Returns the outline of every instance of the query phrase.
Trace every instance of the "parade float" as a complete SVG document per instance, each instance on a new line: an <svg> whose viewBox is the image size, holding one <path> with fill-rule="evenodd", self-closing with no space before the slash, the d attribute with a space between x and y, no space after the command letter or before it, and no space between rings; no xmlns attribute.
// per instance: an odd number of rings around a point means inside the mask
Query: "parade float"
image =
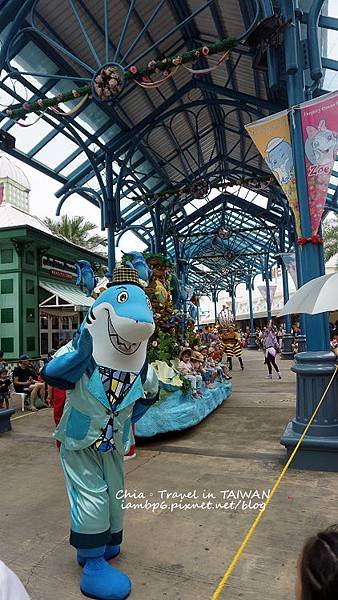
<svg viewBox="0 0 338 600"><path fill-rule="evenodd" d="M155 330L148 344L148 361L154 368L158 376L160 388L159 399L135 425L135 436L146 438L173 431L180 431L198 424L226 400L232 391L230 381L216 382L212 389L206 388L203 383L201 398L193 398L189 381L177 370L178 358L182 345L194 346L201 341L195 332L198 300L192 289L179 279L174 264L164 255L132 252L123 256L122 264L137 270L153 308L155 324Z"/></svg>

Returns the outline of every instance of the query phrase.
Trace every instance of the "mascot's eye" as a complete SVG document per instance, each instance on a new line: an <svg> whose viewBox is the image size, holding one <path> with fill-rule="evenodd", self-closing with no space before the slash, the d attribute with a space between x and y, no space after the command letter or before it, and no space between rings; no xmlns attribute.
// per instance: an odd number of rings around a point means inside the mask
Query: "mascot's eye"
<svg viewBox="0 0 338 600"><path fill-rule="evenodd" d="M123 303L127 301L129 297L128 293L126 291L122 291L124 292L119 293L117 297L117 302L119 303Z"/></svg>

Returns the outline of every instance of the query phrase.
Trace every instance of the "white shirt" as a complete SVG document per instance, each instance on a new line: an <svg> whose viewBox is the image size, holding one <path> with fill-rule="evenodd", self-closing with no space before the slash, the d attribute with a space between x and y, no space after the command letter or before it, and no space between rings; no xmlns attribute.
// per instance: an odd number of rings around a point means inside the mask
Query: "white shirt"
<svg viewBox="0 0 338 600"><path fill-rule="evenodd" d="M24 588L21 582L18 578L13 571L12 571L0 560L0 600L31 600Z"/></svg>

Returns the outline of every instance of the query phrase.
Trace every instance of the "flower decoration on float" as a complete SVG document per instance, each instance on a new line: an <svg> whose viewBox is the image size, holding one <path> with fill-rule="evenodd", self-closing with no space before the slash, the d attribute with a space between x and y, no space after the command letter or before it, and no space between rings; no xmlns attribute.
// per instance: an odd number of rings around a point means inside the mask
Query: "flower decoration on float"
<svg viewBox="0 0 338 600"><path fill-rule="evenodd" d="M124 86L125 78L125 73L123 67L116 63L109 63L100 68L95 74L92 80L92 84L91 85L93 97L98 101L104 103L113 101L116 96L121 93Z"/></svg>

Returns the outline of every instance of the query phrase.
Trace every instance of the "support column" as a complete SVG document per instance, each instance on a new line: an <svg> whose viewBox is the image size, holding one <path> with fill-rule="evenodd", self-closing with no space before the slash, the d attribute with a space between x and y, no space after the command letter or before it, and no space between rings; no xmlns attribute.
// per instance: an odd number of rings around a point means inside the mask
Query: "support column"
<svg viewBox="0 0 338 600"><path fill-rule="evenodd" d="M251 276L246 282L246 287L248 291L249 304L250 324L250 333L247 348L250 349L257 349L257 347L255 339L254 318L253 313L253 305L252 294L253 284Z"/></svg>
<svg viewBox="0 0 338 600"><path fill-rule="evenodd" d="M335 367L336 361L335 355L329 351L329 328L327 315L323 313L315 316L304 315L308 351L296 355L296 364L293 369L297 376L296 418L287 425L280 442L286 447L289 456L296 445L305 426L317 405ZM329 394L326 398L321 410L298 452L291 466L302 469L317 469L327 471L338 471L338 424L337 402L338 387L337 377ZM292 22L285 30L284 43L288 98L289 106L297 105L305 100L305 93L303 55L301 44L300 25L296 12L297 5L295 0L281 0L281 12L286 23L290 18ZM312 233L307 183L300 111L294 110L291 122L291 132L302 233L303 237L311 237ZM301 285L324 273L323 249L321 245L309 243L297 248L297 259ZM312 44L312 40L308 38L308 44Z"/></svg>
<svg viewBox="0 0 338 600"><path fill-rule="evenodd" d="M212 293L212 299L214 303L214 310L215 326L217 322L217 292L215 289Z"/></svg>
<svg viewBox="0 0 338 600"><path fill-rule="evenodd" d="M291 333L292 324L290 315L286 315L284 318L285 332L283 339L283 349L281 353L281 359L293 359L294 355L292 349L292 343L293 337ZM284 305L289 299L289 291L288 276L288 272L283 260L281 259L279 262L279 266L281 266L282 272L283 295Z"/></svg>
<svg viewBox="0 0 338 600"><path fill-rule="evenodd" d="M234 288L232 288L231 294L232 310L233 320L236 321L236 293Z"/></svg>
<svg viewBox="0 0 338 600"><path fill-rule="evenodd" d="M113 178L112 159L111 157L107 152L106 157L106 199L104 205L104 218L105 226L107 229L107 237L108 265L107 278L111 280L116 261L115 254L115 230L117 219L117 214L114 195L113 184Z"/></svg>
<svg viewBox="0 0 338 600"><path fill-rule="evenodd" d="M267 271L265 274L266 298L267 312L267 318L269 322L272 319L271 304L270 285L269 274Z"/></svg>

